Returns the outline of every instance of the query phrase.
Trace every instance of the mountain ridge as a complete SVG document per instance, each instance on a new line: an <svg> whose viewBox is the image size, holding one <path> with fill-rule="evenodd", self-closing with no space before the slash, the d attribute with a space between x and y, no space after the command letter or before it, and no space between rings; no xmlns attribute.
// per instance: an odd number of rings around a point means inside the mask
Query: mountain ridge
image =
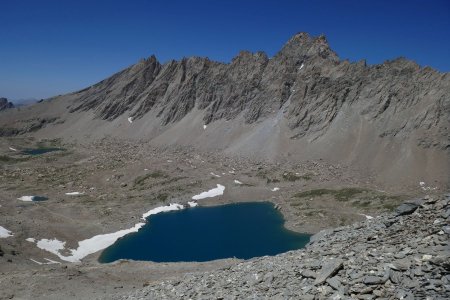
<svg viewBox="0 0 450 300"><path fill-rule="evenodd" d="M368 66L364 60L357 62L342 61L327 43L325 36L312 37L305 33L295 34L271 59L263 52L242 51L228 63L216 62L202 57L191 57L162 64L153 55L83 90L49 99L20 112L2 116L0 135L14 135L33 131L38 137L59 137L78 140L97 139L107 136L139 140L148 140L157 145L194 146L204 150L219 151L234 155L250 155L274 160L285 159L296 161L321 158L354 166L378 174L387 181L398 182L400 173L412 174L406 180L411 183L424 180L448 182L448 172L445 167L449 162L450 76L401 57L381 64Z"/></svg>
<svg viewBox="0 0 450 300"><path fill-rule="evenodd" d="M441 74L429 68L422 68L412 61L400 58L377 65L368 67L364 62L351 63L339 60L338 56L331 50L325 38L321 36L314 38L305 33L299 33L290 39L274 57L269 59L263 52L251 53L243 50L228 64L211 61L207 58L192 57L163 64L159 63L154 55L114 75L108 79L76 93L79 97L71 107L71 112L93 110L98 118L111 121L129 110L131 118L141 118L152 109L157 109L163 126L180 120L195 107L206 111L203 119L206 124L224 118L229 121L243 112L246 123L252 123L269 115L271 111L280 109L289 98L293 98L293 103L288 112L289 128L294 131L293 137L300 137L312 132L320 132L327 128L344 104L372 97L377 94L382 93L375 103L371 103L361 112L371 118L376 119L392 106L403 109L408 108L420 101L441 76L448 91L450 78L447 74ZM381 136L396 134L402 131L410 132L415 127L420 127L422 122L433 123L427 116L441 116L435 111L446 107L436 107L431 113L427 112L416 115L413 121L382 132ZM434 104L440 106L446 93L442 93ZM414 92L425 90L424 95L415 96ZM371 81L376 81L378 86L370 87ZM406 102L400 103L401 99L412 97ZM410 78L418 82L413 84L409 83ZM324 109L327 114L319 114ZM441 144L442 149L449 144Z"/></svg>

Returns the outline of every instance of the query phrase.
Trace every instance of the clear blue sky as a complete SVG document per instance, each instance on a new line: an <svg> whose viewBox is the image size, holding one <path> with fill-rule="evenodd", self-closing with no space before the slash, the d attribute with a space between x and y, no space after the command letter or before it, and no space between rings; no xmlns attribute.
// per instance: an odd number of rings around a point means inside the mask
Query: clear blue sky
<svg viewBox="0 0 450 300"><path fill-rule="evenodd" d="M43 98L80 89L103 79L153 53L162 62L187 56L206 56L211 59L227 62L241 50L264 51L272 57L295 32L306 31L313 35L325 34L331 46L341 58L355 61L366 58L369 64L380 63L387 59L403 56L445 72L450 72L450 0L364 1L360 0L318 1L266 1L262 0L220 1L151 1L39 0L6 0L0 2L0 95L13 99L28 98Z"/></svg>

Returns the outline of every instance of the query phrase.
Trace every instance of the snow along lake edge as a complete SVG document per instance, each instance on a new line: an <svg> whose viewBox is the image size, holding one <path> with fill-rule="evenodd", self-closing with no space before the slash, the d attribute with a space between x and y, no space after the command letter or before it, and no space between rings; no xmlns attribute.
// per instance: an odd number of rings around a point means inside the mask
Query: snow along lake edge
<svg viewBox="0 0 450 300"><path fill-rule="evenodd" d="M65 246L66 242L59 241L58 239L42 239L35 242L38 248L48 251L58 256L61 260L69 262L79 262L86 256L104 249L112 245L120 238L132 232L136 232L145 225L145 222L136 223L132 228L121 230L111 233L97 235L87 239L78 242L78 249L66 249L70 251L71 255L65 255L61 254L61 251L65 250ZM141 218L145 221L149 216L164 212L179 210L186 208L180 204L174 203L167 205L154 208L143 214ZM226 187L217 183L217 187L205 192L199 194L192 197L193 200L197 200L222 195ZM188 207L194 207L198 205L195 201L188 201ZM27 239L27 241L31 242L32 238Z"/></svg>

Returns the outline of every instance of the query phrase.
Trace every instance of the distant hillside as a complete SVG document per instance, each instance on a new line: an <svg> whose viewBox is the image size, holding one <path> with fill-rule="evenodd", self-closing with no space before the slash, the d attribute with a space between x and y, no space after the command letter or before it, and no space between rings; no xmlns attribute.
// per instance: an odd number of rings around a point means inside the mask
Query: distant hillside
<svg viewBox="0 0 450 300"><path fill-rule="evenodd" d="M15 107L18 107L30 105L37 103L40 100L33 98L28 98L26 99L20 99L12 100L13 104L14 102Z"/></svg>
<svg viewBox="0 0 450 300"><path fill-rule="evenodd" d="M8 102L7 98L0 98L0 111L5 110L11 108L15 107L14 106L14 104L10 102Z"/></svg>

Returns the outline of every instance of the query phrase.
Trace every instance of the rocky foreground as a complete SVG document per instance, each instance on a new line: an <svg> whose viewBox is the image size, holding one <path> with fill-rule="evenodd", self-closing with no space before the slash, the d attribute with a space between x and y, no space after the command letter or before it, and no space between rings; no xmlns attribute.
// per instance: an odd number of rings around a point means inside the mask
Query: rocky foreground
<svg viewBox="0 0 450 300"><path fill-rule="evenodd" d="M394 213L381 216L348 226L322 231L312 237L309 245L304 249L290 252L273 257L264 257L245 262L223 269L207 273L189 274L181 278L150 284L142 289L120 299L354 299L450 299L450 250L449 243L450 225L450 194L439 197L427 197L406 203L398 207Z"/></svg>

